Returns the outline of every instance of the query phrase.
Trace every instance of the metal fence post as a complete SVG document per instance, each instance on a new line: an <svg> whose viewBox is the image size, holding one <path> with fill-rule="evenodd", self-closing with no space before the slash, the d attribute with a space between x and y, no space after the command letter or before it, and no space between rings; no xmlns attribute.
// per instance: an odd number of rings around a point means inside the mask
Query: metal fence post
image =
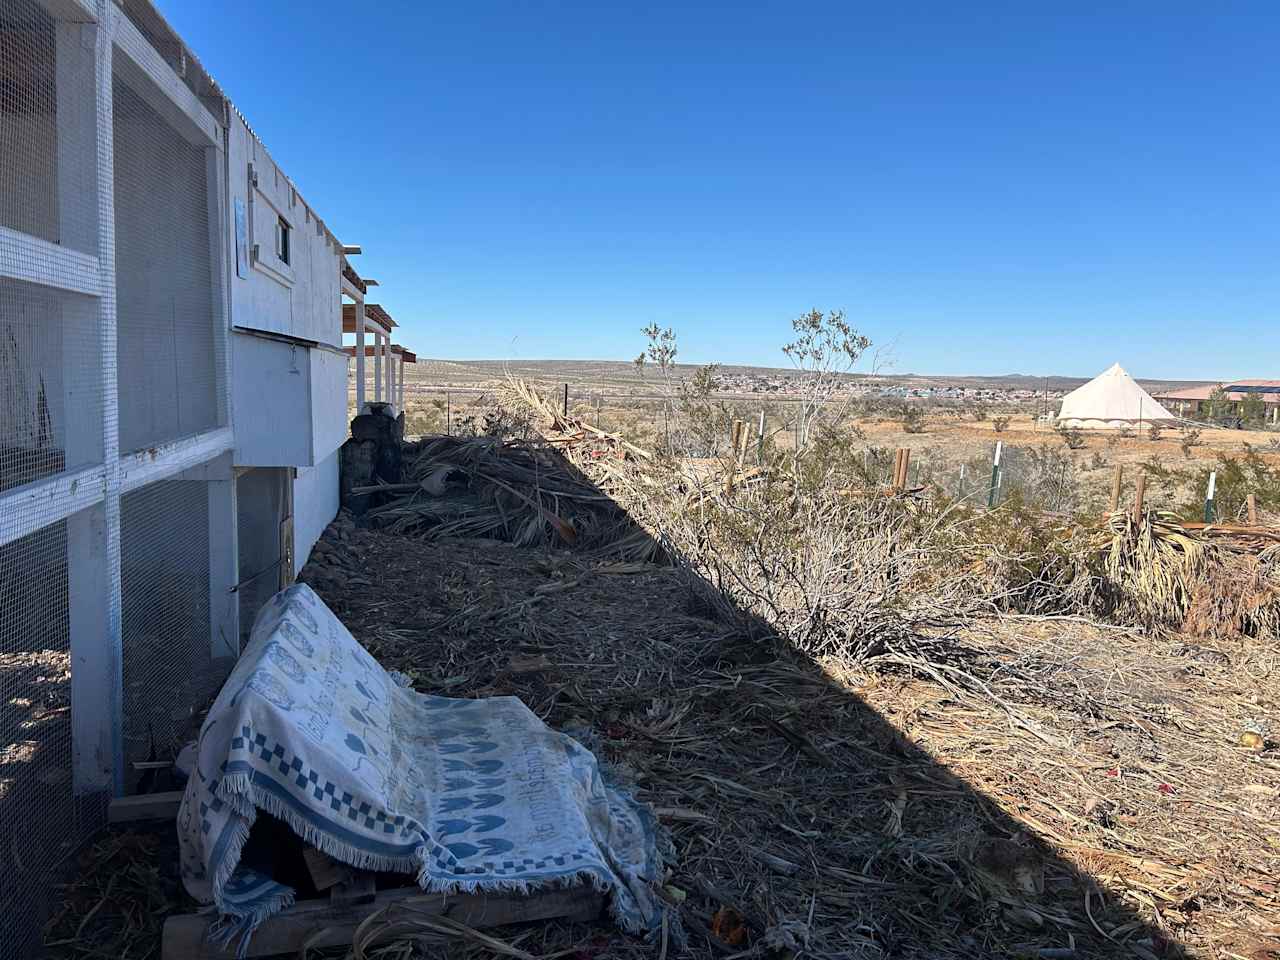
<svg viewBox="0 0 1280 960"><path fill-rule="evenodd" d="M991 474L988 506L990 510L995 507L997 502L1000 478L1000 468L1002 453L1002 441L997 441L993 461Z"/></svg>

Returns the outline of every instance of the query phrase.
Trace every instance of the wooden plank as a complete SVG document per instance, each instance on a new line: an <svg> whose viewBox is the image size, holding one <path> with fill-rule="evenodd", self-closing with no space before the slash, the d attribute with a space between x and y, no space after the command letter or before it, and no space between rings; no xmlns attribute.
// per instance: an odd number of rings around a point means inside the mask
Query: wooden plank
<svg viewBox="0 0 1280 960"><path fill-rule="evenodd" d="M397 918L447 917L477 929L557 918L587 922L600 916L605 897L591 888L580 887L568 889L547 889L523 896L511 893L427 895L415 887L383 891L368 904L334 904L327 900L304 901L261 924L247 946L246 957L298 954L304 944L311 948L349 946L360 923L383 910L387 911L380 919L393 923ZM192 914L171 917L165 922L162 943L162 960L230 960L236 956L235 945L222 947L207 943L208 928L217 921L216 915Z"/></svg>
<svg viewBox="0 0 1280 960"><path fill-rule="evenodd" d="M183 791L174 791L111 799L109 803L108 814L108 823L115 824L153 820L169 820L176 819L183 795Z"/></svg>
<svg viewBox="0 0 1280 960"><path fill-rule="evenodd" d="M376 883L374 874L364 871L350 870L347 877L332 888L330 892L330 902L335 905L358 904L372 903L376 896Z"/></svg>
<svg viewBox="0 0 1280 960"><path fill-rule="evenodd" d="M100 262L98 258L0 225L0 279L14 280L87 296L100 297L103 289Z"/></svg>
<svg viewBox="0 0 1280 960"><path fill-rule="evenodd" d="M91 0L37 0L54 19L68 23L93 23L97 21L96 11Z"/></svg>
<svg viewBox="0 0 1280 960"><path fill-rule="evenodd" d="M350 876L351 868L313 847L307 846L303 852L303 858L313 883L318 891L323 892L346 881Z"/></svg>

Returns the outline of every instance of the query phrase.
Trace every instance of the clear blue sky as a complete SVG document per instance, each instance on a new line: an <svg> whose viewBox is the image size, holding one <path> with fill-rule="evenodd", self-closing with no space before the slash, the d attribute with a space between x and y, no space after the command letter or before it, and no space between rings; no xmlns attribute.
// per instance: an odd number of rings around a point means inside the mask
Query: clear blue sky
<svg viewBox="0 0 1280 960"><path fill-rule="evenodd" d="M808 3L390 2L158 0L163 11L258 131L276 159L344 242L364 244L358 268L384 282L378 293L420 355L455 358L632 358L642 346L639 328L652 320L678 329L682 360L780 364L791 317L812 307L841 308L877 342L896 341L897 372L1095 374L1117 360L1139 377L1280 377L1280 79L1280 6L1273 1L1222 3Z"/></svg>

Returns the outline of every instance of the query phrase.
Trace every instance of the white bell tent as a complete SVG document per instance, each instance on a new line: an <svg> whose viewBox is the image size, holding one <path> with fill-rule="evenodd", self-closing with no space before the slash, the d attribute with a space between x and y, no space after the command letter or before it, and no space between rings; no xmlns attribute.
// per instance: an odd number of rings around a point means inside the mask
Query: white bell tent
<svg viewBox="0 0 1280 960"><path fill-rule="evenodd" d="M1064 397L1056 421L1057 426L1080 429L1108 429L1139 428L1148 425L1174 425L1178 420L1152 397L1117 363L1089 382Z"/></svg>

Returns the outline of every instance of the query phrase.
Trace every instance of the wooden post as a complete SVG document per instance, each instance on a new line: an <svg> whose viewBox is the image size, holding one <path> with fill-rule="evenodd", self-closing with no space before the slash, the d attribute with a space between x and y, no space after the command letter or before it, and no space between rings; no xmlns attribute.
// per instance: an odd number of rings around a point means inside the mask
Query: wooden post
<svg viewBox="0 0 1280 960"><path fill-rule="evenodd" d="M1137 479L1133 517L1135 524L1140 524L1143 517L1145 495L1146 481L1146 474L1140 474Z"/></svg>
<svg viewBox="0 0 1280 960"><path fill-rule="evenodd" d="M960 467L957 498L959 500L964 500L964 487L966 468L966 464L962 463Z"/></svg>
<svg viewBox="0 0 1280 960"><path fill-rule="evenodd" d="M1116 464L1113 480L1110 503L1110 513L1116 513L1119 509L1120 498L1122 489L1123 473L1123 468L1122 464Z"/></svg>
<svg viewBox="0 0 1280 960"><path fill-rule="evenodd" d="M763 453L765 430L765 412L762 408L759 414L759 421L757 441L757 461L758 465L763 463Z"/></svg>
<svg viewBox="0 0 1280 960"><path fill-rule="evenodd" d="M446 429L447 435L452 436L451 394L451 391L446 391L446 414L447 418L446 425Z"/></svg>
<svg viewBox="0 0 1280 960"><path fill-rule="evenodd" d="M1256 495L1253 492L1247 495L1247 512L1248 522L1250 526L1258 526L1258 519Z"/></svg>
<svg viewBox="0 0 1280 960"><path fill-rule="evenodd" d="M355 319L356 401L356 416L360 415L363 411L363 407L366 401L366 352L364 304L362 300L357 300L354 306Z"/></svg>
<svg viewBox="0 0 1280 960"><path fill-rule="evenodd" d="M891 490L894 492L898 491L902 469L903 449L898 447L895 451L895 458L893 472L890 485Z"/></svg>
<svg viewBox="0 0 1280 960"><path fill-rule="evenodd" d="M1210 473L1204 513L1204 523L1209 524L1214 523L1215 515L1214 501L1216 492L1216 470Z"/></svg>
<svg viewBox="0 0 1280 960"><path fill-rule="evenodd" d="M905 490L908 485L911 456L911 452L910 448L903 448L902 453L903 455L901 473L901 477L898 485L900 490Z"/></svg>
<svg viewBox="0 0 1280 960"><path fill-rule="evenodd" d="M565 382L563 389L563 414L566 419L569 413L569 385Z"/></svg>

